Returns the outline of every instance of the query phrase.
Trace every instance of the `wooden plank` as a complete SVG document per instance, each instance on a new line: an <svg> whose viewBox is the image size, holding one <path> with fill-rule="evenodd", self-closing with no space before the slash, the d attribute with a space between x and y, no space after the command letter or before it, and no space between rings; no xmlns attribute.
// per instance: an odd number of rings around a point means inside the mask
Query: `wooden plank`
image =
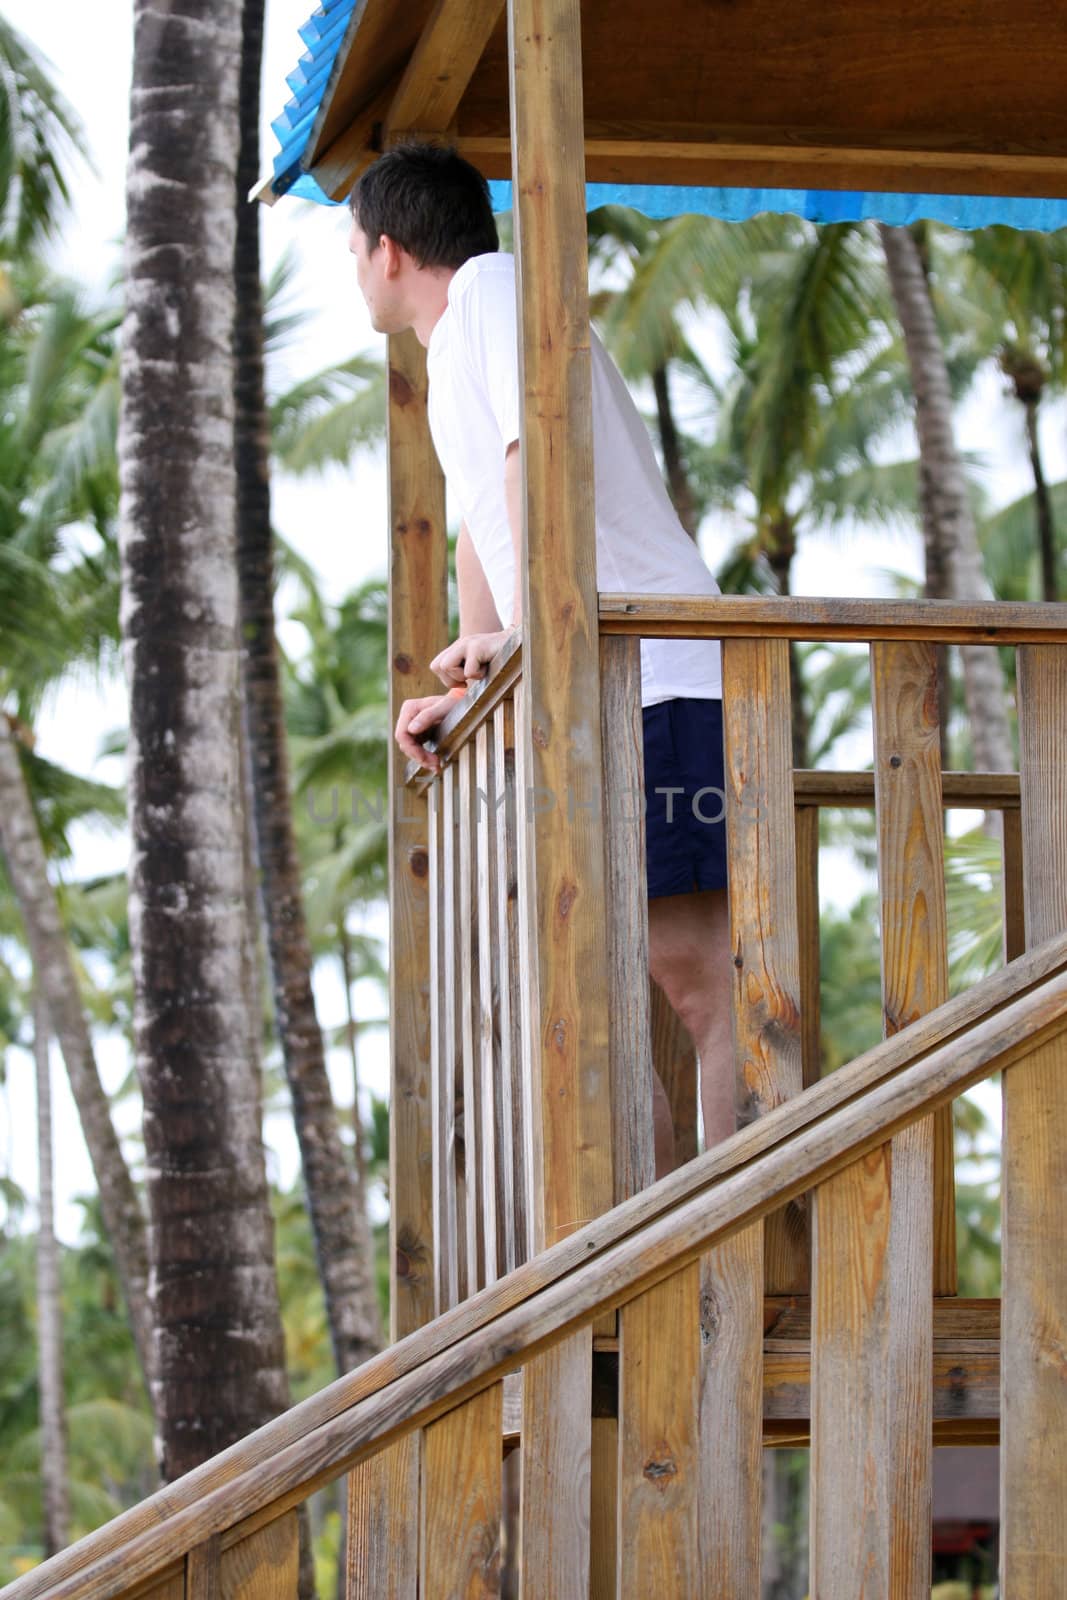
<svg viewBox="0 0 1067 1600"><path fill-rule="evenodd" d="M594 1416L591 1420L591 1506L590 1529L590 1600L616 1600L617 1590L618 1504L618 1418Z"/></svg>
<svg viewBox="0 0 1067 1600"><path fill-rule="evenodd" d="M1030 1600L1056 1593L1067 1565L1067 1452L1067 1384L1064 1377L1064 1349L1067 1342L1067 1038L1061 1035L1012 1068L1003 1079L1003 1309L1001 1499L1001 1584L1004 1593ZM1063 807L1062 742L1067 720L1067 650L1026 648L1017 657L1026 942L1030 947L1067 929L1067 820Z"/></svg>
<svg viewBox="0 0 1067 1600"><path fill-rule="evenodd" d="M532 1253L527 1153L530 1089L523 1072L520 1006L515 998L519 985L519 921L514 706L509 700L494 710L492 722L494 775L498 788L498 803L495 810L495 879L499 952L501 971L497 1008L500 1063L499 1078L502 1131L500 1146L505 1203L507 1271L527 1261Z"/></svg>
<svg viewBox="0 0 1067 1600"><path fill-rule="evenodd" d="M514 137L514 211L523 403L521 424L523 685L518 733L531 785L551 802L531 816L523 863L533 931L531 987L534 1023L530 1046L545 1171L537 1244L550 1244L610 1208L613 1200L608 1017L608 963L602 924L606 897L592 450L591 386L584 174L576 156L582 141L581 10L579 0L508 0L510 105Z"/></svg>
<svg viewBox="0 0 1067 1600"><path fill-rule="evenodd" d="M797 806L824 805L835 807L873 808L875 801L875 777L873 771L859 772L794 769L794 794ZM941 774L942 799L945 805L986 810L1017 811L1019 806L1019 778L1017 773L977 773L948 771Z"/></svg>
<svg viewBox="0 0 1067 1600"><path fill-rule="evenodd" d="M586 1327L524 1365L520 1566L524 1596L583 1596L589 1593L590 1575L591 1368L592 1356L591 1331Z"/></svg>
<svg viewBox="0 0 1067 1600"><path fill-rule="evenodd" d="M602 634L636 634L642 637L766 638L868 642L885 638L933 639L951 643L989 643L1012 644L1067 642L1067 615L1062 604L990 602L972 604L949 601L874 600L733 596L703 597L600 594L598 601Z"/></svg>
<svg viewBox="0 0 1067 1600"><path fill-rule="evenodd" d="M730 922L735 964L734 1019L739 1120L742 1126L800 1092L802 1087L795 822L792 788L791 701L788 647L784 640L729 639L722 646ZM804 1292L809 1278L805 1214L793 1207L768 1224L764 1261L768 1293Z"/></svg>
<svg viewBox="0 0 1067 1600"><path fill-rule="evenodd" d="M643 1292L730 1235L763 1217L787 1195L803 1193L878 1148L907 1125L996 1071L1008 1071L1038 1046L1067 1032L1067 935L995 973L899 1038L886 1041L725 1144L638 1195L451 1314L412 1335L258 1431L256 1435L147 1500L65 1554L9 1586L8 1600L110 1600L169 1567L172 1550L186 1550L219 1529L240 1532L254 1519L297 1504L407 1431L422 1427L512 1370L519 1351L530 1360L608 1309Z"/></svg>
<svg viewBox="0 0 1067 1600"><path fill-rule="evenodd" d="M641 698L640 642L636 640L603 640L600 647L602 740L607 817L607 919L610 948L610 1087L612 1107L614 1198L617 1203L654 1181L652 1102L652 1054L649 1007L648 919L644 820L643 729Z"/></svg>
<svg viewBox="0 0 1067 1600"><path fill-rule="evenodd" d="M500 1594L502 1503L502 1386L499 1382L445 1414L425 1430L420 1508L421 1539L420 1600L487 1600Z"/></svg>
<svg viewBox="0 0 1067 1600"><path fill-rule="evenodd" d="M761 1530L761 1464L763 1425L763 1231L758 1227L745 1229L701 1258L700 1538L701 1554L701 1593L756 1600L760 1594Z"/></svg>
<svg viewBox="0 0 1067 1600"><path fill-rule="evenodd" d="M433 996L430 968L431 910L428 802L404 790L404 759L391 741L389 788L390 976L390 1170L391 1338L396 1341L434 1315L431 1039ZM431 692L435 683L427 665L447 638L445 517L443 480L430 441L426 411L425 355L413 333L390 337L387 349L389 380L388 435L391 548L389 590L390 726L394 725L403 699Z"/></svg>
<svg viewBox="0 0 1067 1600"><path fill-rule="evenodd" d="M478 984L480 957L479 942L476 831L477 826L474 751L469 741L457 752L457 857L458 917L456 933L458 963L459 1035L463 1114L467 1295L475 1292L486 1283L486 1241L483 1205L483 1177L486 1153L482 1146L482 1088L481 1005Z"/></svg>
<svg viewBox="0 0 1067 1600"><path fill-rule="evenodd" d="M797 805L795 820L797 872L797 907L802 1084L806 1088L817 1082L821 1074L821 973L819 875L819 813L815 807Z"/></svg>
<svg viewBox="0 0 1067 1600"><path fill-rule="evenodd" d="M939 1424L995 1423L1000 1417L1000 1349L998 1340L960 1340L935 1350L932 1359L933 1406L931 1436ZM808 1348L783 1348L774 1340L764 1344L763 1413L764 1425L783 1422L806 1422L810 1420L810 1353Z"/></svg>
<svg viewBox="0 0 1067 1600"><path fill-rule="evenodd" d="M299 1565L299 1533L297 1512L289 1511L223 1552L221 1560L220 1589L222 1600L292 1600L296 1596Z"/></svg>
<svg viewBox="0 0 1067 1600"><path fill-rule="evenodd" d="M503 0L436 0L407 64L388 111L383 132L385 141L404 136L404 130L443 131L449 128L471 76L503 11Z"/></svg>
<svg viewBox="0 0 1067 1600"><path fill-rule="evenodd" d="M698 1152L698 1068L696 1052L690 1034L658 985L649 979L652 1062L666 1093L671 1110L674 1133L674 1150L676 1166L694 1159Z"/></svg>
<svg viewBox="0 0 1067 1600"><path fill-rule="evenodd" d="M1026 949L1023 841L1021 814L1017 811L1004 811L1002 819L1002 878L1001 883L1003 930L1003 949L1005 962L1014 961Z"/></svg>
<svg viewBox="0 0 1067 1600"><path fill-rule="evenodd" d="M890 1234L890 1145L874 1149L817 1188L814 1208L811 1379L811 1438L810 1579L812 1595L854 1594L860 1600L905 1593L890 1587L891 1512L889 1486L892 1437L890 1425L891 1394L886 1379L890 1357L889 1252Z"/></svg>
<svg viewBox="0 0 1067 1600"><path fill-rule="evenodd" d="M508 1268L509 1251L513 1265L514 1216L512 1169L513 1130L510 1113L510 1084L502 1081L498 1039L499 1027L501 948L497 886L496 807L503 804L503 794L497 783L491 725L485 724L477 732L474 743L474 815L478 929L478 960L479 1136L481 1152L481 1204L485 1281L492 1282Z"/></svg>
<svg viewBox="0 0 1067 1600"><path fill-rule="evenodd" d="M377 1600L418 1600L418 1520L411 1511L419 1503L422 1433L416 1430L360 1465L348 1477L345 1595L352 1597L375 1596ZM409 1533L409 1524L414 1523L415 1533Z"/></svg>
<svg viewBox="0 0 1067 1600"><path fill-rule="evenodd" d="M882 964L883 1032L889 1037L949 998L944 875L937 648L929 642L874 643L871 650ZM895 1140L892 1152L891 1235L888 1267L890 1328L889 1367L883 1378L893 1396L888 1493L891 1512L890 1583L895 1594L921 1593L931 1586L932 1458L932 1333L931 1260L935 1294L952 1294L957 1287L952 1112L947 1106L932 1119L909 1128ZM832 1271L848 1272L848 1261L834 1261Z"/></svg>
<svg viewBox="0 0 1067 1600"><path fill-rule="evenodd" d="M217 1533L203 1543L194 1547L186 1556L185 1569L185 1591L192 1600L221 1600L221 1558L222 1554L221 1537Z"/></svg>
<svg viewBox="0 0 1067 1600"><path fill-rule="evenodd" d="M684 1600L701 1591L699 1539L701 1338L700 1317L700 1266L695 1262L621 1307L619 1381L618 1598L644 1594Z"/></svg>
<svg viewBox="0 0 1067 1600"><path fill-rule="evenodd" d="M454 951L456 891L455 828L455 772L447 765L441 774L436 799L437 815L438 885L435 936L437 959L435 980L438 1009L438 1045L435 1064L436 1076L433 1093L435 1275L437 1286L437 1315L458 1303L463 1296L459 1275L459 1247L460 1221L457 1196L456 1107L456 1051L457 1018Z"/></svg>
<svg viewBox="0 0 1067 1600"><path fill-rule="evenodd" d="M187 1600L187 1594L190 1600L194 1591L187 1589L184 1572L179 1572L148 1588L142 1588L137 1591L138 1600Z"/></svg>

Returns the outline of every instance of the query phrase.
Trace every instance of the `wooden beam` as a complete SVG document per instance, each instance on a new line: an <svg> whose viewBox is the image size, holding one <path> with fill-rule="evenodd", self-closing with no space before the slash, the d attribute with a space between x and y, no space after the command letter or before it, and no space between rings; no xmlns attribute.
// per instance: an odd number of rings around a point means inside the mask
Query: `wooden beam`
<svg viewBox="0 0 1067 1600"><path fill-rule="evenodd" d="M621 595L602 593L598 599L602 633L631 633L641 637L712 638L745 637L868 642L881 638L930 639L952 643L1067 643L1067 604L991 602L969 604L950 601L879 600L729 596L710 597Z"/></svg>
<svg viewBox="0 0 1067 1600"><path fill-rule="evenodd" d="M809 807L858 808L873 808L875 803L875 776L873 772L828 771L808 769L793 769L794 794L798 810ZM1014 811L1018 820L1019 794L1019 779L1016 773L979 773L942 771L941 790L944 806L980 810ZM1021 946L1012 951L1010 959L1021 953Z"/></svg>
<svg viewBox="0 0 1067 1600"><path fill-rule="evenodd" d="M504 0L436 0L396 89L384 121L383 133L386 144L404 136L406 130L444 131L451 125L462 97L492 33L504 10Z"/></svg>
<svg viewBox="0 0 1067 1600"><path fill-rule="evenodd" d="M527 981L529 1073L537 1096L544 1177L536 1243L541 1249L609 1209L613 1202L607 999L609 982L603 923L606 890L594 500L591 379L584 178L580 161L582 118L581 11L579 0L507 0L521 389L523 692L517 707L525 786L549 802L532 808L526 822L520 886L528 923L530 966Z"/></svg>

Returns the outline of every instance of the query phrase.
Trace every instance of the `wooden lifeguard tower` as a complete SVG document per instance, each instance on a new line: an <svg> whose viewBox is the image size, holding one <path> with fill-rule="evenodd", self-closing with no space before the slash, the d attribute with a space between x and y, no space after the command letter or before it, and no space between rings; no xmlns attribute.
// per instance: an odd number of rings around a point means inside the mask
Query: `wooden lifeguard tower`
<svg viewBox="0 0 1067 1600"><path fill-rule="evenodd" d="M396 138L446 136L492 178L513 178L524 392L525 557L523 637L443 730L444 773L429 781L394 765L392 790L392 1338L385 1353L13 1586L12 1600L291 1596L295 1591L295 1508L321 1484L350 1472L349 1596L441 1600L500 1592L503 1452L521 1458L518 1578L527 1599L750 1600L759 1595L761 1455L765 1443L811 1444L811 1595L819 1600L914 1600L930 1591L931 1449L938 1443L1001 1443L1001 1591L1010 1600L1067 1596L1067 817L1059 774L1067 711L1067 607L597 595L594 576L584 180L1067 196L1067 47L1053 0L900 1L646 0L361 0L354 10L305 146L303 165L335 198ZM656 1048L681 1128L692 1128L694 1091L649 1007L641 824L609 798L638 788L640 751L638 636L711 636L723 640L736 1064L746 1124L735 1137L652 1185L650 1060ZM877 822L886 1041L827 1078L819 1079L818 810L824 804L874 806ZM426 428L423 353L409 336L390 342L391 662L398 699L432 688L424 666L446 638L444 492ZM970 1084L1004 1072L1003 1303L957 1298L950 1101ZM790 744L789 640L868 641L874 718L874 774L794 772ZM966 994L948 1000L942 836L949 803L1004 812L1005 966ZM933 648L943 641L1019 648L1019 773L942 773Z"/></svg>

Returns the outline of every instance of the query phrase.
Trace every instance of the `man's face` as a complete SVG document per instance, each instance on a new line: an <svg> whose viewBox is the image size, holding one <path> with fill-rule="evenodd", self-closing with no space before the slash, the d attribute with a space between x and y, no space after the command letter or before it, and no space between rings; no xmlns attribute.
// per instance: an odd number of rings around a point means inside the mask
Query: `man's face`
<svg viewBox="0 0 1067 1600"><path fill-rule="evenodd" d="M411 323L400 303L398 251L392 241L383 237L373 251L357 219L353 218L349 242L350 251L355 258L358 284L370 314L372 324L377 332L389 334L403 332Z"/></svg>

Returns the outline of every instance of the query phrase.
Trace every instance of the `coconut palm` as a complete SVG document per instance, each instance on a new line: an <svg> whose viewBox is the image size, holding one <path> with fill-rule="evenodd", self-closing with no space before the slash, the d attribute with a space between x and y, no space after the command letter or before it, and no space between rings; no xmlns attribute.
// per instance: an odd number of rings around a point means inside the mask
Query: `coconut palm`
<svg viewBox="0 0 1067 1600"><path fill-rule="evenodd" d="M80 122L51 82L46 64L32 46L6 19L0 16L0 254L4 259L23 258L55 227L69 198L68 164L72 155L83 150Z"/></svg>
<svg viewBox="0 0 1067 1600"><path fill-rule="evenodd" d="M54 1177L49 1049L50 1033L47 1009L38 994L34 1003L34 1052L36 1072L38 1145L38 1221L37 1244L38 1381L40 1395L42 1487L45 1556L51 1556L64 1547L69 1539L70 1514L67 1435L63 1388L62 1339L59 1256L54 1228Z"/></svg>
<svg viewBox="0 0 1067 1600"><path fill-rule="evenodd" d="M144 1099L157 1359L155 1377L164 1477L174 1478L285 1408L288 1396L260 1121L258 1039L246 897L244 785L241 761L234 449L234 266L242 17L240 0L199 0L162 16L145 0L136 0L120 442L122 583L131 720L129 779L131 835L130 925L135 977L135 1049Z"/></svg>

